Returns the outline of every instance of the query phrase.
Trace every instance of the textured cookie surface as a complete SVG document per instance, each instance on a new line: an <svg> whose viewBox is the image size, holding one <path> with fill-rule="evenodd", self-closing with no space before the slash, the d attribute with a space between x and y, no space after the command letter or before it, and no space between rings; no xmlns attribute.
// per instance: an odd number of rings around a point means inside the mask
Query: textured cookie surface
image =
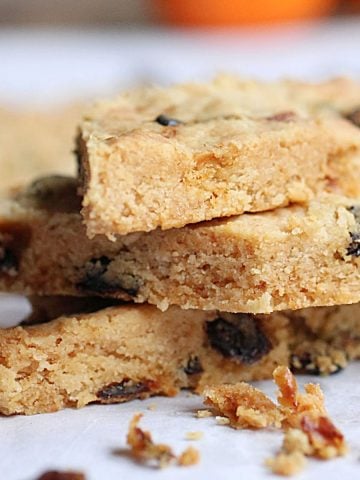
<svg viewBox="0 0 360 480"><path fill-rule="evenodd" d="M242 81L234 77L221 77L215 81L205 84L185 84L164 89L154 88L135 90L113 100L98 103L83 119L78 142L78 153L81 176L81 190L84 196L82 211L90 238L99 232L112 238L114 234L124 234L136 231L149 231L158 227L165 229L230 215L268 210L294 202L303 203L322 191L341 193L350 196L360 196L360 129L353 114L356 107L360 107L360 86L347 81L335 81L319 85L285 82L266 84Z"/></svg>
<svg viewBox="0 0 360 480"><path fill-rule="evenodd" d="M157 394L174 395L182 388L191 388L200 393L206 385L270 378L276 365L298 366L301 359L300 369L314 373L331 373L344 367L348 359L359 357L360 310L358 305L340 307L336 311L337 319L341 319L341 328L334 323L332 329L325 336L322 328L327 319L331 321L333 309L327 308L304 311L298 314L308 318L308 325L292 316L292 312L279 312L269 315L231 314L190 310L186 311L173 307L164 313L149 305L111 306L95 313L71 315L38 325L18 327L0 331L0 412L7 415L17 413L30 414L54 411L66 407L81 407L89 403L115 403ZM300 359L295 353L306 340L308 349ZM318 371L303 368L311 364L318 367ZM44 308L49 308L52 300L47 299ZM64 299L68 309L72 299ZM312 321L313 314L317 321Z"/></svg>
<svg viewBox="0 0 360 480"><path fill-rule="evenodd" d="M359 208L348 198L326 195L303 207L294 206L256 214L245 214L227 219L202 223L168 231L157 230L147 233L119 236L113 242L100 235L88 240L80 215L75 180L56 177L35 182L25 193L18 193L17 199L6 199L0 202L0 286L2 290L37 295L98 295L155 304L163 310L173 304L188 308L250 313L269 313L275 310L294 309L315 306L360 302L360 288Z"/></svg>

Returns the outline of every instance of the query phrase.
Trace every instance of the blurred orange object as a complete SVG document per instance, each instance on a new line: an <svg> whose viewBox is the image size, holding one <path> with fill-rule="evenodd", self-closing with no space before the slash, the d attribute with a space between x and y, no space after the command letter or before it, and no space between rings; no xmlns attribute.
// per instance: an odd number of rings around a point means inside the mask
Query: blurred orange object
<svg viewBox="0 0 360 480"><path fill-rule="evenodd" d="M190 26L233 26L241 24L267 23L274 22L318 17L327 14L331 13L338 4L338 0L153 0L155 4L159 9L158 13L161 17L169 22L179 25Z"/></svg>

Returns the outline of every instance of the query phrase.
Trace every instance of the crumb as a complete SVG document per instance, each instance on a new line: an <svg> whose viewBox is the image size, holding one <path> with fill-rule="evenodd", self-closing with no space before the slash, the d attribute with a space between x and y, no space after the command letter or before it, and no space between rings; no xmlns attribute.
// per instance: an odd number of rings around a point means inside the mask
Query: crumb
<svg viewBox="0 0 360 480"><path fill-rule="evenodd" d="M330 459L339 456L344 456L347 452L347 446L343 435L327 417L321 416L315 419L304 415L301 422L301 430L307 435L312 448L311 455L323 459Z"/></svg>
<svg viewBox="0 0 360 480"><path fill-rule="evenodd" d="M49 471L44 473L36 480L86 480L86 478L84 474L80 472L68 471Z"/></svg>
<svg viewBox="0 0 360 480"><path fill-rule="evenodd" d="M308 437L305 433L298 429L294 429L290 428L290 429L286 431L284 437L283 441L282 450L287 453L292 453L296 451L299 451L306 455L311 454L311 446Z"/></svg>
<svg viewBox="0 0 360 480"><path fill-rule="evenodd" d="M304 385L305 393L299 393L297 383L295 377L287 367L277 367L272 374L279 389L278 398L279 405L284 417L285 426L292 427L299 427L303 416L306 415L313 417L326 416L327 414L324 403L324 396L319 385L313 384Z"/></svg>
<svg viewBox="0 0 360 480"><path fill-rule="evenodd" d="M215 419L216 419L216 423L220 425L229 425L230 423L230 422L229 418L221 416L216 416Z"/></svg>
<svg viewBox="0 0 360 480"><path fill-rule="evenodd" d="M130 446L132 455L140 462L154 461L157 467L164 468L174 461L175 457L170 447L164 444L155 444L152 439L150 432L144 431L138 427L138 424L143 415L139 413L134 415L130 423L127 438L127 444Z"/></svg>
<svg viewBox="0 0 360 480"><path fill-rule="evenodd" d="M209 387L204 390L205 404L212 406L215 411L228 418L232 427L237 428L252 428L256 429L271 426L280 426L282 418L281 414L277 406L261 391L244 382L233 385L226 384Z"/></svg>
<svg viewBox="0 0 360 480"><path fill-rule="evenodd" d="M151 411L155 411L157 409L157 405L154 403L152 403L148 405L147 409Z"/></svg>
<svg viewBox="0 0 360 480"><path fill-rule="evenodd" d="M196 417L199 418L205 418L212 417L213 415L211 411L207 409L202 409L204 410L198 410L196 413Z"/></svg>
<svg viewBox="0 0 360 480"><path fill-rule="evenodd" d="M199 431L193 431L191 432L187 432L185 436L186 439L189 440L200 440L203 436L203 432Z"/></svg>
<svg viewBox="0 0 360 480"><path fill-rule="evenodd" d="M305 466L305 455L325 459L329 459L343 455L347 452L347 448L344 437L327 416L324 401L324 396L319 385L305 384L305 393L299 393L296 379L287 367L278 367L273 374L275 381L279 388L278 400L280 405L279 407L284 415L283 428L285 432L283 443L280 453L274 458L269 460L267 464L273 472L285 475L291 475L299 472Z"/></svg>
<svg viewBox="0 0 360 480"><path fill-rule="evenodd" d="M289 428L295 428L307 436L311 449L302 453L321 458L326 459L344 455L347 449L344 437L340 431L335 426L328 417L324 403L324 396L319 385L311 384L304 385L305 393L299 393L297 384L295 378L287 367L278 367L274 372L274 379L279 388L278 400L284 416L283 426L285 430Z"/></svg>
<svg viewBox="0 0 360 480"><path fill-rule="evenodd" d="M165 444L157 444L153 442L150 432L147 432L138 427L138 423L144 414L136 413L130 422L127 438L127 443L130 447L131 453L138 462L145 463L151 463L160 469L168 466L176 460L178 465L183 466L190 466L198 463L200 456L198 451L194 447L189 447L177 457L169 446ZM192 432L195 433L202 433L200 432Z"/></svg>
<svg viewBox="0 0 360 480"><path fill-rule="evenodd" d="M288 453L281 452L274 457L266 460L265 464L270 468L273 473L280 475L287 476L291 476L296 474L302 471L305 467L306 463L306 458L301 452L295 451L294 452Z"/></svg>
<svg viewBox="0 0 360 480"><path fill-rule="evenodd" d="M178 465L183 466L191 466L199 463L200 459L200 455L198 450L193 447L189 447L185 450L179 455L178 460Z"/></svg>
<svg viewBox="0 0 360 480"><path fill-rule="evenodd" d="M347 447L344 437L328 417L325 407L323 393L319 385L309 383L304 386L305 393L299 392L298 385L294 376L287 367L281 366L274 369L273 376L279 390L277 399L278 405L274 404L264 393L248 384L243 382L233 385L224 385L209 387L204 390L204 403L213 407L215 412L222 415L215 418L219 424L228 424L235 428L265 428L271 426L283 429L284 433L283 443L280 452L274 457L266 461L267 466L275 473L282 475L292 475L301 471L306 463L306 457L310 456L323 459L329 459L344 455L347 451Z"/></svg>

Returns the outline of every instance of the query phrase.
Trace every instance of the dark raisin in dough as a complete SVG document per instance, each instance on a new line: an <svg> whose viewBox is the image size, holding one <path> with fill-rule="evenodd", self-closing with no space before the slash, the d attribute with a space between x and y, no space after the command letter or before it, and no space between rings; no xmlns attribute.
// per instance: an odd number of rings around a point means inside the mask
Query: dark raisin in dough
<svg viewBox="0 0 360 480"><path fill-rule="evenodd" d="M206 330L211 346L222 354L222 355L247 364L251 364L259 360L271 350L271 343L261 329L254 315L246 314L222 314L218 318L206 324Z"/></svg>
<svg viewBox="0 0 360 480"><path fill-rule="evenodd" d="M108 400L112 401L121 400L128 400L137 398L141 397L141 394L145 393L150 391L150 387L149 383L143 382L134 382L128 379L126 379L119 383L114 382L104 387L99 391L97 393L97 397L101 400Z"/></svg>
<svg viewBox="0 0 360 480"><path fill-rule="evenodd" d="M164 114L161 114L154 120L158 123L163 126L176 126L181 124L182 122L176 119L168 117L168 116Z"/></svg>
<svg viewBox="0 0 360 480"><path fill-rule="evenodd" d="M133 297L137 295L141 283L139 278L131 274L125 274L119 275L115 278L111 277L108 272L108 268L112 261L107 256L103 256L98 258L94 258L87 262L85 266L85 276L77 285L78 289L88 292L101 293L105 294L120 291L124 292Z"/></svg>

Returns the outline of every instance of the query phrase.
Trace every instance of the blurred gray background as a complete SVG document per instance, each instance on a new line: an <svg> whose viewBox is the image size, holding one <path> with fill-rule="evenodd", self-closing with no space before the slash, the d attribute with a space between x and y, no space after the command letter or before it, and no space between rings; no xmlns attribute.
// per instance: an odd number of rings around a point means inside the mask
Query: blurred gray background
<svg viewBox="0 0 360 480"><path fill-rule="evenodd" d="M154 18L154 14L151 1L147 0L103 0L99 1L95 0L0 0L0 24L24 24L35 23L39 25L58 24L74 25L79 24L95 25L114 24L120 23L129 25L134 24L141 24L150 22Z"/></svg>

